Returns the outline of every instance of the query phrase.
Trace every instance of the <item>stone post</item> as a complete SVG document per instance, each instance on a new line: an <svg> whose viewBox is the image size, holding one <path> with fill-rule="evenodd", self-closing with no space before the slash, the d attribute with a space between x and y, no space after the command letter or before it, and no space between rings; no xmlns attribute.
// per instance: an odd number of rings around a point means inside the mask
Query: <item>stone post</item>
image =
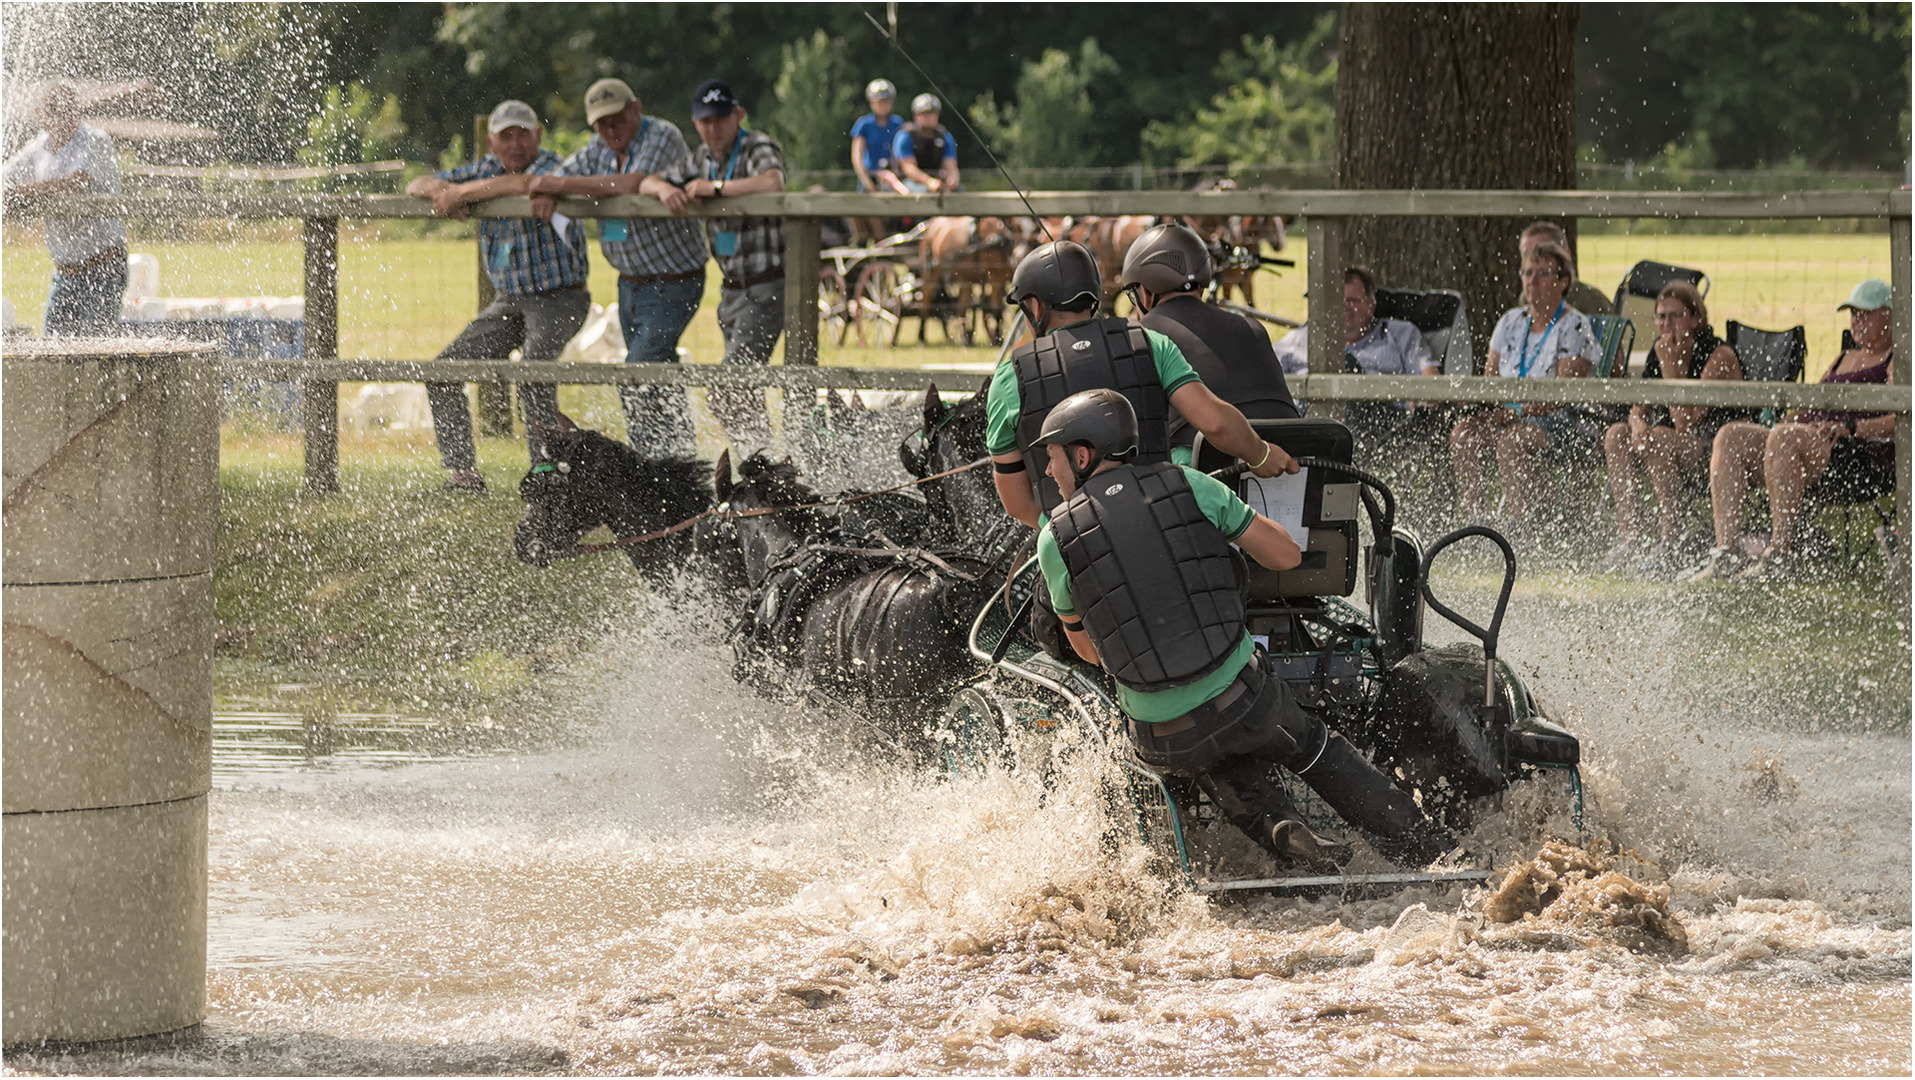
<svg viewBox="0 0 1915 1080"><path fill-rule="evenodd" d="M210 763L220 381L217 355L209 348L172 342L77 340L7 347L0 398L5 434L4 475L0 715L0 798L3 802L4 1042L121 1039L199 1024L205 999L207 818Z"/></svg>

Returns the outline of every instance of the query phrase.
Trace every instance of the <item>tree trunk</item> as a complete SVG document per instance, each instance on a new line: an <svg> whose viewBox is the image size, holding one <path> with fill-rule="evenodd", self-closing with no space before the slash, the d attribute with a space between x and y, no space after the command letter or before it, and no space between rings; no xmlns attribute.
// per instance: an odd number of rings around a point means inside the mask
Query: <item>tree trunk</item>
<svg viewBox="0 0 1915 1080"><path fill-rule="evenodd" d="M1575 54L1579 6L1561 3L1389 5L1346 2L1342 9L1335 124L1336 187L1346 189L1567 189L1575 188ZM1353 218L1346 232L1347 261L1368 264L1385 286L1454 289L1463 292L1479 371L1494 322L1519 298L1517 243L1526 218ZM1574 242L1575 221L1562 223Z"/></svg>

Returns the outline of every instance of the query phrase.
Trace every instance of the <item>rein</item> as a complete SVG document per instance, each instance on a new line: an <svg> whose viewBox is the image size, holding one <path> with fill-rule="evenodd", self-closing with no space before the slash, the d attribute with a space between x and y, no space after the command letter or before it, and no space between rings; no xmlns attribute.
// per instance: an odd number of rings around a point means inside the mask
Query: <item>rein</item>
<svg viewBox="0 0 1915 1080"><path fill-rule="evenodd" d="M568 552L551 556L552 562L629 547L670 536L690 528L701 521L713 518L736 520L787 512L847 505L948 477L980 467L990 461L988 457L932 475L912 480L895 486L850 497L786 506L770 506L738 511L730 510L728 504L710 508L664 529L632 536L622 537L606 542L576 546Z"/></svg>

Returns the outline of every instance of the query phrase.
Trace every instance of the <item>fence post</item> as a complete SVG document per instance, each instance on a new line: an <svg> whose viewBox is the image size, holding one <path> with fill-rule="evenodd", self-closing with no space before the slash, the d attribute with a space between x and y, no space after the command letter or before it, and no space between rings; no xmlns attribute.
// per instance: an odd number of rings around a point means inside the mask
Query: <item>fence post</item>
<svg viewBox="0 0 1915 1080"><path fill-rule="evenodd" d="M512 387L510 383L489 382L476 384L477 402L475 422L479 433L495 437L509 436L512 432ZM477 310L482 311L492 303L496 294L485 263L483 245L475 246L477 274ZM488 152L489 118L483 114L475 114L472 161L481 161ZM475 223L475 228L482 227L482 223Z"/></svg>
<svg viewBox="0 0 1915 1080"><path fill-rule="evenodd" d="M786 217L785 274L786 278L784 331L785 335L784 361L786 365L816 365L818 361L818 342L820 315L818 306L821 271L821 220L816 217Z"/></svg>
<svg viewBox="0 0 1915 1080"><path fill-rule="evenodd" d="M338 218L308 218L304 220L304 349L307 360L337 360L338 292ZM302 379L305 489L314 495L338 491L338 383L330 379Z"/></svg>
<svg viewBox="0 0 1915 1080"><path fill-rule="evenodd" d="M1345 220L1311 213L1307 222L1308 264L1308 366L1310 374L1336 374L1342 372L1344 336L1342 314ZM1339 416L1341 406L1333 406Z"/></svg>
<svg viewBox="0 0 1915 1080"><path fill-rule="evenodd" d="M1911 416L1905 412L1897 415L1895 433L1895 463L1896 475L1894 528L1901 534L1887 569L1892 594L1907 615L1910 599L1910 556L1908 547L1915 534L1910 518L1911 452ZM1889 218L1893 344L1904 356L1915 341L1915 320L1911 319L1910 304L1911 290L1915 288L1915 267L1911 267L1911 217L1893 217ZM1905 387L1911 383L1909 364L1904 358L1894 365L1893 383ZM1908 641L1909 623L1904 621L1904 644Z"/></svg>

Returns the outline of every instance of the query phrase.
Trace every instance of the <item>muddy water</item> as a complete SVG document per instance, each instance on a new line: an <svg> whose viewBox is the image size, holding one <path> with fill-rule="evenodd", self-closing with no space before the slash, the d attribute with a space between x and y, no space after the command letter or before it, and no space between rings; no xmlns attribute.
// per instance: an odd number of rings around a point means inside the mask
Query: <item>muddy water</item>
<svg viewBox="0 0 1915 1080"><path fill-rule="evenodd" d="M1108 855L1092 777L1074 777L1052 793L1015 774L939 783L857 755L855 727L759 700L733 686L721 648L647 636L607 642L593 686L572 708L604 719L585 745L558 751L352 767L252 769L212 799L209 1014L203 1037L111 1053L11 1055L12 1071L251 1073L494 1071L808 1073L1909 1073L1910 755L1905 723L1895 734L1783 731L1762 724L1758 700L1705 711L1657 689L1666 643L1645 629L1631 674L1581 659L1606 619L1535 604L1512 625L1510 656L1588 745L1591 831L1633 850L1612 864L1637 893L1662 897L1687 947L1624 935L1595 903L1512 924L1492 921L1484 890L1428 889L1370 901L1267 899L1216 905L1170 889L1135 848ZM1520 797L1476 838L1507 866L1536 855L1549 814Z"/></svg>

